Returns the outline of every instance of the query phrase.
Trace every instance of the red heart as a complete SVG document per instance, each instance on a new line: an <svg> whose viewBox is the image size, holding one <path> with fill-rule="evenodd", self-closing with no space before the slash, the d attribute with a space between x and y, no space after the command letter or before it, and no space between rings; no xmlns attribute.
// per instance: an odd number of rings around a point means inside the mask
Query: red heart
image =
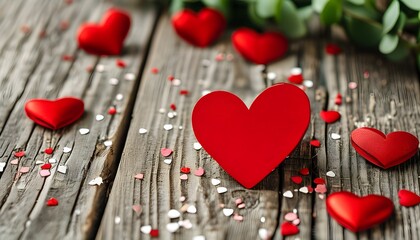
<svg viewBox="0 0 420 240"><path fill-rule="evenodd" d="M322 110L320 113L320 117L327 123L333 123L339 120L341 116L339 112L335 111L328 111Z"/></svg>
<svg viewBox="0 0 420 240"><path fill-rule="evenodd" d="M299 173L302 175L306 176L309 175L309 168L303 168L301 169L300 169Z"/></svg>
<svg viewBox="0 0 420 240"><path fill-rule="evenodd" d="M84 110L84 104L82 100L75 98L69 97L54 100L40 99L33 99L28 101L25 105L25 111L28 117L36 123L44 127L49 128L54 130L59 129L68 125L74 122L80 118L83 114Z"/></svg>
<svg viewBox="0 0 420 240"><path fill-rule="evenodd" d="M303 180L302 177L298 176L292 176L291 179L291 181L295 183L295 184L299 184L302 183Z"/></svg>
<svg viewBox="0 0 420 240"><path fill-rule="evenodd" d="M384 169L386 169L395 166L404 162L416 154L418 149L419 141L415 136L407 132L399 131L390 133L386 135L377 129L364 127L354 130L351 134L351 144L360 155L372 163Z"/></svg>
<svg viewBox="0 0 420 240"><path fill-rule="evenodd" d="M420 204L420 196L413 192L406 190L400 190L398 193L398 194L400 205L407 207L415 206L419 204Z"/></svg>
<svg viewBox="0 0 420 240"><path fill-rule="evenodd" d="M116 55L120 54L122 49L124 40L128 34L130 27L131 22L130 17L127 12L114 8L107 10L102 19L100 24L87 23L82 25L79 29L77 38L78 38L79 47L84 50L88 53L98 55Z"/></svg>
<svg viewBox="0 0 420 240"><path fill-rule="evenodd" d="M334 193L329 196L326 201L326 208L329 214L340 224L346 228L354 232L357 232L368 229L383 222L391 216L394 210L393 202L389 198L378 195L369 195L362 197L360 197L352 193L343 191Z"/></svg>
<svg viewBox="0 0 420 240"><path fill-rule="evenodd" d="M283 236L287 236L294 235L299 233L299 228L295 225L289 222L284 222L281 226L281 233Z"/></svg>
<svg viewBox="0 0 420 240"><path fill-rule="evenodd" d="M322 178L318 178L320 177L316 178L312 181L316 184L325 184L325 180Z"/></svg>
<svg viewBox="0 0 420 240"><path fill-rule="evenodd" d="M257 64L267 64L274 61L283 56L284 56L287 51L288 47L288 43L286 38L281 34L277 32L267 32L260 34L251 29L247 28L240 28L233 33L232 37L232 41L235 48L244 58L248 60Z"/></svg>
<svg viewBox="0 0 420 240"><path fill-rule="evenodd" d="M58 204L58 200L57 199L52 197L53 198L48 199L46 205L49 206L57 206Z"/></svg>
<svg viewBox="0 0 420 240"><path fill-rule="evenodd" d="M42 169L51 169L52 165L50 163L46 163L42 165L41 168Z"/></svg>
<svg viewBox="0 0 420 240"><path fill-rule="evenodd" d="M310 145L316 148L319 148L321 144L319 140L315 139L314 139L310 141Z"/></svg>
<svg viewBox="0 0 420 240"><path fill-rule="evenodd" d="M308 126L310 118L310 107L308 98L302 90L292 84L278 84L263 91L254 101L249 109L239 98L231 93L222 91L215 91L204 96L196 103L192 115L192 126L197 139L203 147L220 165L225 171L245 187L250 188L254 186L278 166L294 149L301 139Z"/></svg>
<svg viewBox="0 0 420 240"><path fill-rule="evenodd" d="M217 39L223 32L226 26L226 21L223 15L219 12L215 10L208 8L203 8L200 12L196 13L191 10L187 9L181 11L176 14L172 17L172 24L177 34L186 41L191 44L195 46L201 47L205 47L209 45Z"/></svg>

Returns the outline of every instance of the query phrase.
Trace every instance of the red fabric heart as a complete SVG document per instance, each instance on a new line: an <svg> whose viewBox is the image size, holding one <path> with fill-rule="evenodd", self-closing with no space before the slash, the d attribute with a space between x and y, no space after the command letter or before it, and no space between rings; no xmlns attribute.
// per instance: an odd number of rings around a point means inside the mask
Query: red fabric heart
<svg viewBox="0 0 420 240"><path fill-rule="evenodd" d="M372 163L384 169L386 169L395 166L404 162L416 154L418 150L419 140L413 135L407 132L399 131L390 133L386 135L377 129L364 127L354 130L351 134L351 144L360 155Z"/></svg>
<svg viewBox="0 0 420 240"><path fill-rule="evenodd" d="M257 64L267 64L274 61L283 56L284 56L287 51L288 47L288 43L286 38L281 34L277 32L267 32L260 34L251 29L247 28L240 28L233 33L232 37L232 41L235 48L244 58L248 60Z"/></svg>
<svg viewBox="0 0 420 240"><path fill-rule="evenodd" d="M326 201L326 208L329 214L340 224L346 228L354 232L363 231L383 222L391 216L394 210L394 204L389 198L378 195L369 195L362 197L360 197L352 193L343 191L334 193L329 196Z"/></svg>
<svg viewBox="0 0 420 240"><path fill-rule="evenodd" d="M116 55L120 54L123 47L123 43L129 31L131 22L130 17L127 12L114 8L110 8L104 15L100 23L98 24L88 23L84 24L79 28L77 36L79 47L88 53L98 55Z"/></svg>
<svg viewBox="0 0 420 240"><path fill-rule="evenodd" d="M308 126L310 118L310 110L309 101L305 93L296 86L289 84L278 84L263 91L254 101L249 109L239 98L231 93L222 91L215 91L204 96L196 103L192 115L192 126L197 139L203 147L220 165L225 171L245 187L249 188L253 187L281 163L299 143Z"/></svg>
<svg viewBox="0 0 420 240"><path fill-rule="evenodd" d="M46 205L49 206L57 206L58 204L58 200L57 199L52 197L53 198L48 199Z"/></svg>
<svg viewBox="0 0 420 240"><path fill-rule="evenodd" d="M420 196L413 192L406 190L400 190L398 193L398 194L400 205L407 207L415 206L419 204L420 204Z"/></svg>
<svg viewBox="0 0 420 240"><path fill-rule="evenodd" d="M328 111L322 110L320 113L320 117L327 123L333 123L339 120L341 116L339 112L335 111Z"/></svg>
<svg viewBox="0 0 420 240"><path fill-rule="evenodd" d="M281 226L281 233L284 237L285 236L295 235L299 233L299 228L295 225L292 223L288 222L284 222Z"/></svg>
<svg viewBox="0 0 420 240"><path fill-rule="evenodd" d="M55 130L62 128L74 122L80 118L83 114L84 110L84 104L82 100L75 98L69 97L54 100L40 99L33 99L28 101L25 105L25 111L27 115L31 120L40 125L47 128Z"/></svg>
<svg viewBox="0 0 420 240"><path fill-rule="evenodd" d="M186 41L191 44L195 46L201 47L205 47L209 45L217 39L223 32L226 26L226 21L224 17L221 13L216 10L208 8L203 8L200 12L196 13L191 10L187 9L181 11L176 14L172 17L172 24L177 34Z"/></svg>

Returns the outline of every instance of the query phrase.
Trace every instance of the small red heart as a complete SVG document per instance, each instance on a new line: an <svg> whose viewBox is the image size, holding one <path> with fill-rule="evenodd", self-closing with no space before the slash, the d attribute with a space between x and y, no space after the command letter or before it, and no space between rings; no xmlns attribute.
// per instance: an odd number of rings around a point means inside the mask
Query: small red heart
<svg viewBox="0 0 420 240"><path fill-rule="evenodd" d="M149 234L150 234L151 237L158 237L159 235L159 230L157 229L152 229Z"/></svg>
<svg viewBox="0 0 420 240"><path fill-rule="evenodd" d="M189 91L187 90L180 90L179 94L182 95L188 95L189 93Z"/></svg>
<svg viewBox="0 0 420 240"><path fill-rule="evenodd" d="M325 180L322 178L316 178L312 181L316 184L325 184Z"/></svg>
<svg viewBox="0 0 420 240"><path fill-rule="evenodd" d="M44 153L49 155L53 153L53 148L46 148L44 151Z"/></svg>
<svg viewBox="0 0 420 240"><path fill-rule="evenodd" d="M167 148L162 148L161 150L161 154L165 157L167 157L171 155L173 151L171 149Z"/></svg>
<svg viewBox="0 0 420 240"><path fill-rule="evenodd" d="M58 204L58 200L56 198L52 197L53 198L48 199L46 205L49 206L57 206Z"/></svg>
<svg viewBox="0 0 420 240"><path fill-rule="evenodd" d="M319 140L315 139L314 139L310 141L310 145L316 148L319 148L321 144Z"/></svg>
<svg viewBox="0 0 420 240"><path fill-rule="evenodd" d="M305 93L295 85L282 83L268 88L260 94L248 108L241 99L231 93L222 91L214 91L202 97L195 105L192 115L192 125L196 138L203 147L220 165L226 172L246 188L250 188L254 186L270 173L290 154L300 141L308 126L310 118L310 110L309 101Z"/></svg>
<svg viewBox="0 0 420 240"><path fill-rule="evenodd" d="M302 183L303 180L302 177L298 176L292 176L291 178L292 182L296 183L294 184L298 184Z"/></svg>
<svg viewBox="0 0 420 240"><path fill-rule="evenodd" d="M189 174L190 172L190 168L186 167L182 167L180 171L182 172L180 173Z"/></svg>
<svg viewBox="0 0 420 240"><path fill-rule="evenodd" d="M226 21L223 15L218 11L213 9L207 8L203 8L200 12L196 13L191 10L185 9L175 14L172 18L172 24L177 34L183 39L189 43L195 46L201 47L205 47L209 45L221 36L226 26Z"/></svg>
<svg viewBox="0 0 420 240"><path fill-rule="evenodd" d="M116 65L121 68L125 68L127 65L124 60L121 59L117 59L116 61Z"/></svg>
<svg viewBox="0 0 420 240"><path fill-rule="evenodd" d="M407 207L411 207L420 204L420 196L413 192L406 190L400 190L398 193L398 194L400 205Z"/></svg>
<svg viewBox="0 0 420 240"><path fill-rule="evenodd" d="M416 154L418 150L419 140L413 135L407 132L399 131L390 133L386 135L377 129L364 127L354 130L351 134L351 144L360 155L372 163L384 169L390 168L406 161Z"/></svg>
<svg viewBox="0 0 420 240"><path fill-rule="evenodd" d="M33 121L38 124L42 126L50 129L55 130L59 129L71 124L77 120L83 115L84 109L84 104L82 100L75 98L69 97L54 100L40 99L33 99L28 101L25 105L25 111L28 117Z"/></svg>
<svg viewBox="0 0 420 240"><path fill-rule="evenodd" d="M290 222L284 222L281 226L281 233L284 237L285 236L295 235L299 233L299 228L297 226Z"/></svg>
<svg viewBox="0 0 420 240"><path fill-rule="evenodd" d="M123 43L129 31L131 22L129 14L124 11L114 8L107 10L99 24L88 23L84 24L79 28L77 36L79 47L88 53L96 55L116 55L120 54L123 47Z"/></svg>
<svg viewBox="0 0 420 240"><path fill-rule="evenodd" d="M341 116L339 112L335 111L328 111L322 110L320 113L320 117L327 123L333 123L339 120Z"/></svg>
<svg viewBox="0 0 420 240"><path fill-rule="evenodd" d="M108 110L108 114L110 115L114 115L118 112L117 111L115 107L110 107Z"/></svg>
<svg viewBox="0 0 420 240"><path fill-rule="evenodd" d="M328 54L333 55L338 55L342 51L340 47L337 45L333 43L328 43L325 48L325 52Z"/></svg>
<svg viewBox="0 0 420 240"><path fill-rule="evenodd" d="M233 33L232 37L232 41L235 48L244 58L248 60L257 64L267 64L274 61L283 56L284 56L287 51L288 47L288 43L286 38L281 34L277 32L267 32L260 34L253 30L248 28L240 28Z"/></svg>
<svg viewBox="0 0 420 240"><path fill-rule="evenodd" d="M25 156L25 152L22 150L17 152L16 153L15 151L14 156L19 158Z"/></svg>
<svg viewBox="0 0 420 240"><path fill-rule="evenodd" d="M305 176L309 175L309 168L303 168L298 172L302 175Z"/></svg>
<svg viewBox="0 0 420 240"><path fill-rule="evenodd" d="M336 98L335 99L335 104L337 105L341 105L342 103L342 95L341 94L337 94Z"/></svg>
<svg viewBox="0 0 420 240"><path fill-rule="evenodd" d="M50 169L52 165L50 163L46 163L42 165L41 168L42 169Z"/></svg>
<svg viewBox="0 0 420 240"><path fill-rule="evenodd" d="M295 84L303 84L301 83L305 80L304 79L302 74L293 74L288 77L288 81Z"/></svg>
<svg viewBox="0 0 420 240"><path fill-rule="evenodd" d="M394 210L394 204L389 198L378 195L369 195L362 197L360 197L352 193L343 191L334 193L329 196L326 201L326 208L329 214L340 224L346 228L354 232L363 231L383 222L391 216Z"/></svg>

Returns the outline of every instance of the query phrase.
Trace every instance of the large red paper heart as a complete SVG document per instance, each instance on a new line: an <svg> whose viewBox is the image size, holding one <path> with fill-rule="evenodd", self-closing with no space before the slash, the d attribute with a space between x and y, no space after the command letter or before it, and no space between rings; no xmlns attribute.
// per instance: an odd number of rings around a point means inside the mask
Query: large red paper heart
<svg viewBox="0 0 420 240"><path fill-rule="evenodd" d="M186 41L191 44L195 46L201 47L205 47L209 45L217 39L223 32L226 26L226 21L223 15L219 11L208 8L203 8L200 12L196 13L191 10L187 9L181 11L176 14L172 17L172 24L177 34Z"/></svg>
<svg viewBox="0 0 420 240"><path fill-rule="evenodd" d="M398 193L398 194L400 205L407 207L415 206L419 204L420 204L420 196L413 192L406 190L400 190Z"/></svg>
<svg viewBox="0 0 420 240"><path fill-rule="evenodd" d="M418 150L419 140L414 136L407 132L399 131L390 133L386 135L377 129L364 127L354 130L351 134L351 143L357 152L363 157L372 163L382 168L386 169L395 166L404 162L416 154Z"/></svg>
<svg viewBox="0 0 420 240"><path fill-rule="evenodd" d="M274 61L283 56L284 56L287 51L288 47L288 43L286 38L281 34L277 32L267 32L260 34L251 29L247 28L240 28L233 33L232 37L232 41L235 48L244 58L248 60L257 64L267 64Z"/></svg>
<svg viewBox="0 0 420 240"><path fill-rule="evenodd" d="M25 111L28 117L36 123L44 127L49 128L55 130L66 126L74 122L80 118L83 114L84 110L84 104L82 100L75 98L70 97L66 97L51 101L46 99L33 99L28 101L25 105Z"/></svg>
<svg viewBox="0 0 420 240"><path fill-rule="evenodd" d="M253 187L278 166L294 149L300 141L308 126L310 118L310 107L308 98L302 90L292 84L278 84L263 91L254 101L249 109L238 97L231 93L222 91L216 91L203 96L195 105L192 115L192 125L196 137L202 146L220 165L227 173L248 189Z"/></svg>
<svg viewBox="0 0 420 240"><path fill-rule="evenodd" d="M394 210L393 202L389 198L378 195L368 195L364 197L360 197L350 192L335 192L329 196L326 201L326 208L329 214L340 224L346 228L354 232L363 231L383 222L391 216Z"/></svg>
<svg viewBox="0 0 420 240"><path fill-rule="evenodd" d="M116 55L120 54L123 47L123 43L129 31L131 22L130 17L127 12L114 8L107 11L99 24L87 23L82 25L79 29L77 39L78 37L79 48L83 49L88 53L98 55Z"/></svg>

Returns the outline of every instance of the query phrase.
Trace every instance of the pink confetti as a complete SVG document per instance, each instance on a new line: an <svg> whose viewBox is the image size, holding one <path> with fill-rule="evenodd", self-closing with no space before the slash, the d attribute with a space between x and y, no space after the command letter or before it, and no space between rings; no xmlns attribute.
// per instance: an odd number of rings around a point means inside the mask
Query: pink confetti
<svg viewBox="0 0 420 240"><path fill-rule="evenodd" d="M186 174L182 174L180 177L181 180L187 180L188 179L188 175Z"/></svg>
<svg viewBox="0 0 420 240"><path fill-rule="evenodd" d="M234 220L239 221L243 221L244 217L236 213L235 213L233 217Z"/></svg>
<svg viewBox="0 0 420 240"><path fill-rule="evenodd" d="M315 192L320 193L322 194L327 192L327 189L325 184L318 184L315 189Z"/></svg>
<svg viewBox="0 0 420 240"><path fill-rule="evenodd" d="M21 167L20 169L20 173L25 173L29 172L30 168L28 167Z"/></svg>
<svg viewBox="0 0 420 240"><path fill-rule="evenodd" d="M25 156L25 152L22 150L23 151L18 151L14 153L14 156L19 158Z"/></svg>
<svg viewBox="0 0 420 240"><path fill-rule="evenodd" d="M353 90L354 89L356 89L358 85L356 82L349 82L348 87Z"/></svg>
<svg viewBox="0 0 420 240"><path fill-rule="evenodd" d="M154 67L154 68L151 69L151 73L155 74L159 73L159 69Z"/></svg>
<svg viewBox="0 0 420 240"><path fill-rule="evenodd" d="M17 165L19 163L19 159L13 159L13 161L12 159L10 163L13 165Z"/></svg>
<svg viewBox="0 0 420 240"><path fill-rule="evenodd" d="M242 203L237 206L239 209L242 209L246 207L245 203Z"/></svg>
<svg viewBox="0 0 420 240"><path fill-rule="evenodd" d="M364 71L363 76L365 79L369 78L370 74L368 71Z"/></svg>
<svg viewBox="0 0 420 240"><path fill-rule="evenodd" d="M205 172L205 170L203 168L199 167L199 168L195 170L194 175L198 176L199 177L203 176Z"/></svg>
<svg viewBox="0 0 420 240"><path fill-rule="evenodd" d="M300 224L300 219L298 218L294 220L293 219L292 224L296 225L296 226Z"/></svg>
<svg viewBox="0 0 420 240"><path fill-rule="evenodd" d="M222 53L220 53L216 55L215 60L218 61L223 61L224 59L224 54Z"/></svg>
<svg viewBox="0 0 420 240"><path fill-rule="evenodd" d="M299 217L295 214L296 213L290 212L286 214L285 214L284 218L285 220L290 222L293 221Z"/></svg>
<svg viewBox="0 0 420 240"><path fill-rule="evenodd" d="M133 205L132 208L134 212L136 212L137 215L140 215L142 211L142 209L141 205Z"/></svg>
<svg viewBox="0 0 420 240"><path fill-rule="evenodd" d="M143 180L144 176L144 174L140 173L139 173L135 175L134 178L139 180Z"/></svg>
<svg viewBox="0 0 420 240"><path fill-rule="evenodd" d="M235 201L235 204L238 205L244 202L243 201L241 198L237 198Z"/></svg>
<svg viewBox="0 0 420 240"><path fill-rule="evenodd" d="M162 148L161 151L162 156L166 157L170 156L173 152L171 149L167 148Z"/></svg>
<svg viewBox="0 0 420 240"><path fill-rule="evenodd" d="M50 176L51 173L50 172L48 169L42 169L39 173L42 177L46 177Z"/></svg>

